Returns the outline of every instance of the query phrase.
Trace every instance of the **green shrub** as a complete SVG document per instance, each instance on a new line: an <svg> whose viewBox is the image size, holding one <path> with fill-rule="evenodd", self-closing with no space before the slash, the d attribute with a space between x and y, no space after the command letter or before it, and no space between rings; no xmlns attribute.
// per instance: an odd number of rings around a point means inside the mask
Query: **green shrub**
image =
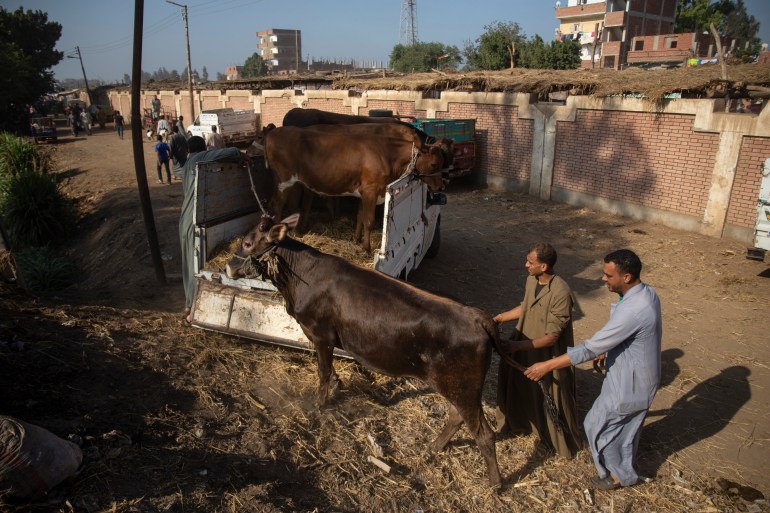
<svg viewBox="0 0 770 513"><path fill-rule="evenodd" d="M17 261L22 275L28 288L33 292L44 292L60 290L72 284L76 276L76 267L71 261L65 258L55 256L49 248L32 248L21 252L17 255Z"/></svg>
<svg viewBox="0 0 770 513"><path fill-rule="evenodd" d="M21 138L3 131L0 135L0 175L7 176L13 176L28 171L35 171L41 173L45 173L50 170L51 162L51 158L49 153L40 149L33 139L29 138Z"/></svg>
<svg viewBox="0 0 770 513"><path fill-rule="evenodd" d="M72 203L59 190L55 176L28 171L13 176L7 181L5 194L0 199L0 212L13 247L20 249L37 246L55 246L61 244L72 234L76 221L76 216Z"/></svg>

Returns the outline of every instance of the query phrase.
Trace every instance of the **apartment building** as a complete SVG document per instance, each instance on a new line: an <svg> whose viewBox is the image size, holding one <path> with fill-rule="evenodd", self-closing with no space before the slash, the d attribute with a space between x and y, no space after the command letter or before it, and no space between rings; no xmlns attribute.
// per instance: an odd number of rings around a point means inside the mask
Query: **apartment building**
<svg viewBox="0 0 770 513"><path fill-rule="evenodd" d="M295 73L302 67L302 60L301 31L296 29L267 29L256 33L258 41L257 48L257 52L265 62L269 73L282 74Z"/></svg>
<svg viewBox="0 0 770 513"><path fill-rule="evenodd" d="M678 60L683 62L694 49L697 55L701 49L696 47L703 39L692 34L686 38L673 34L677 0L566 0L566 6L562 7L562 0L556 2L556 16L560 24L556 33L557 39L577 41L581 43L581 67L598 67L619 69L627 64L638 63L651 58L654 63L659 56L664 62ZM634 62L628 60L629 52L634 52ZM664 52L658 55L653 52Z"/></svg>
<svg viewBox="0 0 770 513"><path fill-rule="evenodd" d="M241 78L241 73L243 66L231 65L227 66L225 74L225 79L229 81L230 80L237 80Z"/></svg>

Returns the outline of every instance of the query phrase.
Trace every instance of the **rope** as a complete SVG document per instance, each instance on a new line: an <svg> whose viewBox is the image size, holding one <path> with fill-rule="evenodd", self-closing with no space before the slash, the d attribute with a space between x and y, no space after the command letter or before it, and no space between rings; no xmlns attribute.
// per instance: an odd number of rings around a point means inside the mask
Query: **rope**
<svg viewBox="0 0 770 513"><path fill-rule="evenodd" d="M269 216L265 210L256 190L251 171L250 161L246 161L247 170L247 174L248 174L251 186L251 190L253 193L257 201L259 207L264 216Z"/></svg>
<svg viewBox="0 0 770 513"><path fill-rule="evenodd" d="M399 178L399 179L413 173L416 165L416 161L419 154L419 149L418 151L416 147L413 142L412 149L412 154L410 162L407 166L403 174Z"/></svg>

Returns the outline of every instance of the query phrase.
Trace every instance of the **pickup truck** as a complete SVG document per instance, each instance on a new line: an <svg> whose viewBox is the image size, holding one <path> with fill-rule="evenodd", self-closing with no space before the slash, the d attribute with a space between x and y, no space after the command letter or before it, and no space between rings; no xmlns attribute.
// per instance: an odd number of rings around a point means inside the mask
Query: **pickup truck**
<svg viewBox="0 0 770 513"><path fill-rule="evenodd" d="M257 134L258 124L257 113L247 110L234 110L230 108L203 111L187 129L188 138L195 135L205 138L211 131L212 126L217 126L217 130L224 138L226 145L231 146L250 143L254 141Z"/></svg>
<svg viewBox="0 0 770 513"><path fill-rule="evenodd" d="M192 309L193 326L289 347L308 349L312 347L297 322L286 313L284 300L269 281L258 278L229 279L222 270L208 268L207 262L215 248L225 245L234 238L245 234L258 223L261 213L256 196L266 206L272 187L271 175L265 169L263 156L251 157L249 171L234 163L198 162L195 185L195 262L197 290ZM446 199L445 195L431 193L423 182L406 176L388 185L384 208L381 248L373 254L373 268L389 275L406 279L421 263L426 256L436 256L440 241L440 210Z"/></svg>

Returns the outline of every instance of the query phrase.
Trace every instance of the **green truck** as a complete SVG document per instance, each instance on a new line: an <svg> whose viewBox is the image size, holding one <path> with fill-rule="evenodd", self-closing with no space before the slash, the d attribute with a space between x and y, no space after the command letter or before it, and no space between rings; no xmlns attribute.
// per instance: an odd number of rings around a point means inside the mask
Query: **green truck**
<svg viewBox="0 0 770 513"><path fill-rule="evenodd" d="M455 178L470 174L475 167L476 153L475 130L475 119L425 119L417 118L408 122L414 126L422 130L435 139L447 138L453 140L454 156L453 164L445 172L447 178Z"/></svg>

